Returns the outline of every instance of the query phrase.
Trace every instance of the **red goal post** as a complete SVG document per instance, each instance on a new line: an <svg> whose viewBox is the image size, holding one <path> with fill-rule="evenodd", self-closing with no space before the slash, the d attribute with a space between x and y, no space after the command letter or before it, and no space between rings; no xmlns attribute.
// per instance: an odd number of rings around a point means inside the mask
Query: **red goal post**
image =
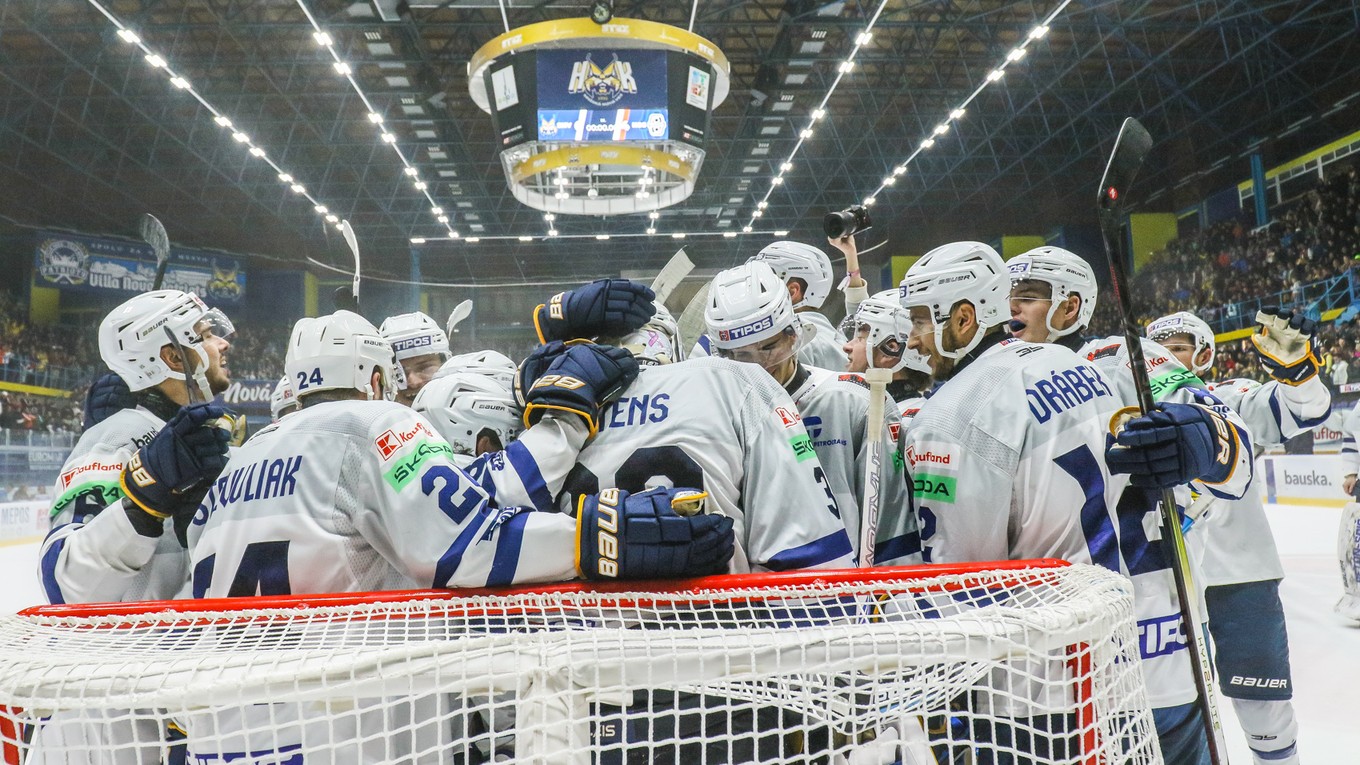
<svg viewBox="0 0 1360 765"><path fill-rule="evenodd" d="M0 620L0 762L83 762L94 752L116 753L136 762L164 762L173 747L186 747L190 761L472 763L502 757L541 763L732 762L946 763L955 761L1141 765L1160 761L1139 660L1129 581L1101 568L1038 560L972 564L733 575L669 582L573 583L500 589L415 591L36 607Z"/></svg>

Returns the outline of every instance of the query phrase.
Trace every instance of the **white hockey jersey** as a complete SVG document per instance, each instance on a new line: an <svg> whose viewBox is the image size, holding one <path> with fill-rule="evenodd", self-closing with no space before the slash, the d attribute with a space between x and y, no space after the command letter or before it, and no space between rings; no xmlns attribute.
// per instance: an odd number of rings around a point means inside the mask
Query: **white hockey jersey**
<svg viewBox="0 0 1360 765"><path fill-rule="evenodd" d="M1349 410L1343 419L1342 430L1343 436L1340 454L1342 465L1342 477L1355 474L1360 474L1360 423L1360 405Z"/></svg>
<svg viewBox="0 0 1360 765"><path fill-rule="evenodd" d="M804 365L808 377L790 394L801 415L826 478L835 496L847 531L858 555L860 540L866 464L869 457L868 443L864 438L869 397L868 385L861 376ZM882 454L879 489L879 517L874 554L874 565L914 565L920 563L920 542L915 515L911 510L901 453L899 449L900 419L894 411L895 402L885 397L884 423L880 426Z"/></svg>
<svg viewBox="0 0 1360 765"><path fill-rule="evenodd" d="M848 365L848 358L843 348L846 340L824 315L815 311L804 311L795 315L812 330L812 336L798 351L799 361L804 364L836 371L844 371ZM708 334L701 334L686 358L699 358L715 355Z"/></svg>
<svg viewBox="0 0 1360 765"><path fill-rule="evenodd" d="M1051 557L1100 565L1133 579L1143 658L1154 708L1187 703L1196 698L1179 629L1180 619L1172 578L1155 540L1155 496L1129 487L1127 476L1110 474L1103 458L1109 416L1122 405L1112 384L1095 367L1064 347L1008 340L989 348L929 396L907 430L907 462L920 519L924 554L928 562L980 561Z"/></svg>
<svg viewBox="0 0 1360 765"><path fill-rule="evenodd" d="M120 410L83 433L57 477L50 517L50 530L40 549L39 577L50 604L170 599L179 594L187 579L188 555L176 536L171 519L165 519L163 535L154 538L137 534L121 505L123 494L118 479L124 465L137 449L150 442L166 423L142 407Z"/></svg>
<svg viewBox="0 0 1360 765"><path fill-rule="evenodd" d="M598 435L580 452L559 506L573 512L578 496L613 487L636 491L659 485L700 488L709 493L707 510L733 518L737 545L730 569L735 573L813 568L839 568L853 566L851 542L806 429L787 393L760 367L717 358L700 358L669 365L646 366L622 396L602 413Z"/></svg>
<svg viewBox="0 0 1360 765"><path fill-rule="evenodd" d="M546 417L503 451L482 456L466 469L456 467L450 446L420 414L393 402L339 401L304 409L259 432L236 453L208 493L189 529L194 597L244 596L440 587L495 586L575 578L576 526L574 519L553 511L552 496L560 487L570 461L586 438L586 428L574 417Z"/></svg>

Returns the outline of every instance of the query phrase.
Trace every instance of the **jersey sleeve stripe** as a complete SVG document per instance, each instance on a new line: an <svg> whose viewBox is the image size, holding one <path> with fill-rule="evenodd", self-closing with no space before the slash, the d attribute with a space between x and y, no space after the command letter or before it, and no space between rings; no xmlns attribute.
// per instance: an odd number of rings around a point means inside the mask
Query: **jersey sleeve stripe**
<svg viewBox="0 0 1360 765"><path fill-rule="evenodd" d="M480 528L490 516L478 514L475 520L470 520L451 546L444 553L437 562L433 584L434 587L450 587L449 583L461 564L464 553L476 537Z"/></svg>
<svg viewBox="0 0 1360 765"><path fill-rule="evenodd" d="M1312 429L1324 423L1330 415L1331 407L1330 402L1326 409L1319 417L1302 419L1291 409L1286 409L1298 429ZM1279 388L1271 392L1269 399L1269 404L1276 423L1283 427L1284 421L1279 400ZM1282 435L1288 438L1289 434L1281 427Z"/></svg>
<svg viewBox="0 0 1360 765"><path fill-rule="evenodd" d="M501 524L494 558L486 584L489 587L506 586L512 584L518 568L525 528L529 517L529 511L519 513Z"/></svg>
<svg viewBox="0 0 1360 765"><path fill-rule="evenodd" d="M42 584L50 604L57 605L66 604L56 577L56 568L66 540L64 536L54 541L43 554L40 563ZM54 533L71 524L65 524L52 530Z"/></svg>
<svg viewBox="0 0 1360 765"><path fill-rule="evenodd" d="M540 468L527 446L517 441L511 443L505 450L507 459L518 476L535 508L540 511L549 512L555 509L551 495L548 490Z"/></svg>
<svg viewBox="0 0 1360 765"><path fill-rule="evenodd" d="M831 534L800 546L784 550L771 557L763 566L773 571L781 571L811 567L834 560L843 556L851 555L853 551L847 534L843 529L839 529Z"/></svg>

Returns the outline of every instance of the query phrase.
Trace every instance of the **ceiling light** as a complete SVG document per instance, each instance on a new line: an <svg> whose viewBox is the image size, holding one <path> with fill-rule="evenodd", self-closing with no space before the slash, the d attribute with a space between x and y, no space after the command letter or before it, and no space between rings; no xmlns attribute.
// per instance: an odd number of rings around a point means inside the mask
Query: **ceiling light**
<svg viewBox="0 0 1360 765"><path fill-rule="evenodd" d="M147 63L157 68L165 68L167 64L166 60L159 55L152 53L145 56Z"/></svg>
<svg viewBox="0 0 1360 765"><path fill-rule="evenodd" d="M567 199L570 195L564 191L559 191L554 194L555 199Z"/></svg>
<svg viewBox="0 0 1360 765"><path fill-rule="evenodd" d="M427 240L422 237L413 237L409 240L412 245L418 245L425 244Z"/></svg>
<svg viewBox="0 0 1360 765"><path fill-rule="evenodd" d="M659 218L660 215L658 211L653 211L648 214L649 218L654 220Z"/></svg>
<svg viewBox="0 0 1360 765"><path fill-rule="evenodd" d="M863 204L866 206L872 206L876 201L876 196L869 196L864 200Z"/></svg>
<svg viewBox="0 0 1360 765"><path fill-rule="evenodd" d="M413 184L415 189L423 191L427 189L428 185L425 181L417 181Z"/></svg>
<svg viewBox="0 0 1360 765"><path fill-rule="evenodd" d="M602 241L610 239L610 234L599 234L595 236L595 240L600 240Z"/></svg>
<svg viewBox="0 0 1360 765"><path fill-rule="evenodd" d="M329 214L325 216L327 221L331 223L335 223L339 222L339 218L333 214Z"/></svg>
<svg viewBox="0 0 1360 765"><path fill-rule="evenodd" d="M317 213L322 214L326 214L330 212L327 206L318 204L314 208Z"/></svg>
<svg viewBox="0 0 1360 765"><path fill-rule="evenodd" d="M780 170L783 172L788 172L792 170L793 166L791 162L785 161L780 166Z"/></svg>
<svg viewBox="0 0 1360 765"><path fill-rule="evenodd" d="M779 237L785 237L789 234L789 230L777 230L773 232L774 236Z"/></svg>
<svg viewBox="0 0 1360 765"><path fill-rule="evenodd" d="M751 233L753 229L752 226L748 225L747 226L743 226L742 231L744 233Z"/></svg>
<svg viewBox="0 0 1360 765"><path fill-rule="evenodd" d="M590 19L595 23L599 25L603 25L609 23L613 17L613 5L612 0L594 0L590 6L589 15Z"/></svg>
<svg viewBox="0 0 1360 765"><path fill-rule="evenodd" d="M904 174L908 171L906 165L900 165L894 168L893 173L896 177Z"/></svg>
<svg viewBox="0 0 1360 765"><path fill-rule="evenodd" d="M304 186L300 184L294 183L290 187L292 191L298 194L302 194L306 191Z"/></svg>
<svg viewBox="0 0 1360 765"><path fill-rule="evenodd" d="M822 119L825 115L825 110L822 108L817 108L812 112L811 117L814 121Z"/></svg>
<svg viewBox="0 0 1360 765"><path fill-rule="evenodd" d="M285 172L282 172L278 174L279 181L286 183L292 183L294 179L291 175ZM318 206L317 211L323 213L328 211L324 209L324 206Z"/></svg>
<svg viewBox="0 0 1360 765"><path fill-rule="evenodd" d="M784 180L782 176L776 176L772 178L771 183L773 185L778 185L782 184Z"/></svg>
<svg viewBox="0 0 1360 765"><path fill-rule="evenodd" d="M418 174L418 170L413 167L406 167L404 170L405 174L412 177L416 177Z"/></svg>
<svg viewBox="0 0 1360 765"><path fill-rule="evenodd" d="M735 238L738 234L735 232L729 231L723 233L723 238Z"/></svg>
<svg viewBox="0 0 1360 765"><path fill-rule="evenodd" d="M337 61L332 64L337 73L341 75L348 75L352 72L351 68L346 62Z"/></svg>
<svg viewBox="0 0 1360 765"><path fill-rule="evenodd" d="M768 206L768 202L764 200L757 203L757 208L763 210Z"/></svg>
<svg viewBox="0 0 1360 765"><path fill-rule="evenodd" d="M448 233L448 239L458 239L460 235L457 231L450 230Z"/></svg>
<svg viewBox="0 0 1360 765"><path fill-rule="evenodd" d="M544 221L551 222L555 220L555 215L551 213L546 213L543 217Z"/></svg>
<svg viewBox="0 0 1360 765"><path fill-rule="evenodd" d="M1029 39L1036 40L1043 38L1050 31L1050 27L1046 25L1040 25L1033 29L1028 35Z"/></svg>
<svg viewBox="0 0 1360 765"><path fill-rule="evenodd" d="M653 227L649 227L645 230L647 234L652 235L656 234L656 229Z"/></svg>
<svg viewBox="0 0 1360 765"><path fill-rule="evenodd" d="M342 232L346 229L343 223L338 223L340 224L336 224L336 229Z"/></svg>
<svg viewBox="0 0 1360 765"><path fill-rule="evenodd" d="M128 29L119 29L117 32L118 36L126 42L130 44L137 44L141 41L136 33Z"/></svg>
<svg viewBox="0 0 1360 765"><path fill-rule="evenodd" d="M175 76L170 79L171 84L180 89L187 89L190 87L190 83L184 78L180 76Z"/></svg>
<svg viewBox="0 0 1360 765"><path fill-rule="evenodd" d="M237 142L244 143L249 143L249 136L242 132L238 131L233 133L233 137Z"/></svg>
<svg viewBox="0 0 1360 765"><path fill-rule="evenodd" d="M813 132L811 128L806 128L800 132L800 137L804 139L809 139L813 136Z"/></svg>
<svg viewBox="0 0 1360 765"><path fill-rule="evenodd" d="M321 46L330 46L332 43L332 39L327 33L319 31L314 31L313 36L316 43Z"/></svg>
<svg viewBox="0 0 1360 765"><path fill-rule="evenodd" d="M686 233L682 232L676 232L671 234L671 237L675 239L682 239L686 238Z"/></svg>
<svg viewBox="0 0 1360 765"><path fill-rule="evenodd" d="M758 209L752 212L752 218L758 218L763 216L763 210Z"/></svg>
<svg viewBox="0 0 1360 765"><path fill-rule="evenodd" d="M645 190L640 190L635 193L635 197L639 199L645 199L650 197L650 193Z"/></svg>
<svg viewBox="0 0 1360 765"><path fill-rule="evenodd" d="M381 135L382 142L383 141L390 144L396 142L396 137L393 133L383 132Z"/></svg>
<svg viewBox="0 0 1360 765"><path fill-rule="evenodd" d="M590 198L597 198L599 193L597 188L592 187L587 189L586 195Z"/></svg>
<svg viewBox="0 0 1360 765"><path fill-rule="evenodd" d="M962 118L965 114L965 109L961 108L957 108L950 112L949 116L951 120L958 120Z"/></svg>
<svg viewBox="0 0 1360 765"><path fill-rule="evenodd" d="M934 139L928 138L921 142L922 149L927 149L933 146L935 143Z"/></svg>
<svg viewBox="0 0 1360 765"><path fill-rule="evenodd" d="M1018 61L1024 57L1026 53L1026 49L1022 47L1011 50L1007 55L1007 61L1013 62Z"/></svg>
<svg viewBox="0 0 1360 765"><path fill-rule="evenodd" d="M1000 79L1004 76L1004 70L1000 69L996 69L991 71L987 74L986 79L989 82L994 82Z"/></svg>
<svg viewBox="0 0 1360 765"><path fill-rule="evenodd" d="M525 242L529 242L533 241L533 236L519 236L517 241Z"/></svg>
<svg viewBox="0 0 1360 765"><path fill-rule="evenodd" d="M447 225L450 221L449 217L445 215L437 216L437 220L439 223Z"/></svg>
<svg viewBox="0 0 1360 765"><path fill-rule="evenodd" d="M568 184L568 179L562 176L558 176L554 179L554 183L558 185L563 186Z"/></svg>
<svg viewBox="0 0 1360 765"><path fill-rule="evenodd" d="M891 185L895 184L896 180L896 176L887 176L882 180L882 185Z"/></svg>
<svg viewBox="0 0 1360 765"><path fill-rule="evenodd" d="M558 235L558 231L554 228L548 230L548 236L552 237L556 237Z"/></svg>
<svg viewBox="0 0 1360 765"><path fill-rule="evenodd" d="M848 73L853 69L854 65L853 61L848 60L840 63L839 67L839 71L843 73Z"/></svg>
<svg viewBox="0 0 1360 765"><path fill-rule="evenodd" d="M934 130L934 135L943 135L948 132L949 128L947 124L942 124L937 126Z"/></svg>
<svg viewBox="0 0 1360 765"><path fill-rule="evenodd" d="M226 117L222 115L218 115L214 117L214 121L220 126L228 128L232 126L231 120Z"/></svg>
<svg viewBox="0 0 1360 765"><path fill-rule="evenodd" d="M481 241L479 237L467 237L464 241L471 243L476 243Z"/></svg>
<svg viewBox="0 0 1360 765"><path fill-rule="evenodd" d="M444 214L444 210L440 206L435 206L431 208L431 213L437 216Z"/></svg>
<svg viewBox="0 0 1360 765"><path fill-rule="evenodd" d="M249 151L253 156L260 157L264 157L265 153L263 149L257 146L252 146Z"/></svg>
<svg viewBox="0 0 1360 765"><path fill-rule="evenodd" d="M381 124L383 121L383 116L375 112L371 112L367 114L369 121L375 124Z"/></svg>
<svg viewBox="0 0 1360 765"><path fill-rule="evenodd" d="M861 46L868 45L872 39L872 33L866 31L858 35L855 41L856 45Z"/></svg>

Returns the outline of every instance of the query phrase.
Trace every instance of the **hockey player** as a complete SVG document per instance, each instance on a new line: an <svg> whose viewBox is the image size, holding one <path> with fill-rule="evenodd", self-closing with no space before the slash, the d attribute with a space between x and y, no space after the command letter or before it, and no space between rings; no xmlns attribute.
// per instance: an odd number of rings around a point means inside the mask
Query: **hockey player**
<svg viewBox="0 0 1360 765"><path fill-rule="evenodd" d="M893 378L886 390L896 403L905 426L919 409L931 381L929 360L917 350L907 348L911 333L910 314L899 302L898 289L880 292L859 302L856 309L842 324L842 333L851 338L843 347L848 360L848 372L861 374L869 368L868 349L873 348L874 366L892 370Z"/></svg>
<svg viewBox="0 0 1360 765"><path fill-rule="evenodd" d="M382 337L390 343L403 372L397 386L396 402L410 406L418 392L435 374L450 356L449 340L443 329L428 315L418 311L389 317L383 321L380 330Z"/></svg>
<svg viewBox="0 0 1360 765"><path fill-rule="evenodd" d="M448 359L435 374L434 380L450 375L465 372L479 375L498 382L508 391L513 390L513 383L519 366L508 357L494 350L486 350L455 355Z"/></svg>
<svg viewBox="0 0 1360 765"><path fill-rule="evenodd" d="M271 396L270 405L272 423L276 423L285 416L297 410L298 406L296 395L288 378L285 374L277 383Z"/></svg>
<svg viewBox="0 0 1360 765"><path fill-rule="evenodd" d="M462 467L468 466L476 457L489 452L501 451L523 431L521 414L510 390L493 378L469 372L460 372L436 377L427 384L416 397L412 408L429 420L436 430L450 445L455 463Z"/></svg>
<svg viewBox="0 0 1360 765"><path fill-rule="evenodd" d="M1082 347L1081 331L1087 328L1096 308L1097 288L1094 272L1089 264L1074 253L1058 247L1043 246L1018 255L1006 262L1011 281L1009 329L1015 337L1034 343L1054 343L1075 351Z"/></svg>
<svg viewBox="0 0 1360 765"><path fill-rule="evenodd" d="M82 435L58 476L51 516L51 529L40 550L40 578L48 598L53 604L174 598L188 577L183 532L207 484L225 466L229 433L216 425L227 410L212 404L189 405L188 385L203 386L209 398L231 384L226 359L232 324L218 311L209 309L194 295L174 290L160 290L136 296L113 310L99 326L100 357L126 384L137 407L115 409ZM186 376L180 354L166 339L166 327L181 341L192 367Z"/></svg>
<svg viewBox="0 0 1360 765"><path fill-rule="evenodd" d="M1286 625L1278 590L1283 571L1259 494L1252 492L1235 501L1224 500L1204 490L1185 512L1193 524L1191 535L1204 535L1199 565L1222 692L1232 700L1256 763L1298 764L1297 725L1292 704L1292 686ZM1258 312L1258 329L1251 335L1252 347L1274 380L1264 384L1253 380L1233 379L1200 385L1242 417L1251 431L1254 456L1324 422L1331 411L1331 394L1318 373L1321 365L1312 346L1317 323L1283 310ZM1198 378L1211 370L1215 352L1215 339L1208 325L1191 313L1178 312L1149 323L1146 337L1160 344Z"/></svg>
<svg viewBox="0 0 1360 765"><path fill-rule="evenodd" d="M1100 565L1132 577L1138 617L1180 623L1170 572L1148 539L1142 518L1155 508L1146 492L1124 493L1129 482L1111 469L1134 473L1134 484L1148 489L1185 483L1194 478L1230 482L1239 465L1237 440L1220 415L1207 407L1175 404L1152 416L1130 420L1108 453L1105 439L1111 413L1123 406L1110 382L1092 365L1063 347L1025 343L1006 332L1011 278L995 250L978 242L957 242L933 249L910 268L901 286L902 303L911 311L913 333L909 346L928 355L937 385L908 430L908 459L927 561L940 562L1052 557ZM1016 697L997 702L1006 716L1028 718L1034 760L997 760L1035 762L1071 756L1070 720L1052 716L1050 700L1037 692L1024 701ZM1144 649L1146 672L1179 680L1179 687L1154 689L1154 707L1190 704L1195 695L1184 653ZM979 733L1006 747L1017 733L1009 724ZM1167 762L1195 762L1171 750Z"/></svg>
<svg viewBox="0 0 1360 765"><path fill-rule="evenodd" d="M778 276L764 261L756 260L719 273L713 280L704 316L713 351L719 356L760 366L790 394L810 438L822 471L820 478L832 494L851 541L858 546L865 487L865 465L868 455L865 420L869 402L867 385L858 375L842 374L804 364L797 355L804 338L802 325ZM884 459L879 487L879 515L874 560L883 565L914 563L919 553L917 532L908 507L907 489L902 471L893 468L887 457L896 451L896 439L891 427L898 422L890 402L884 421L872 429L879 435Z"/></svg>
<svg viewBox="0 0 1360 765"><path fill-rule="evenodd" d="M1356 500L1357 473L1360 473L1360 450L1357 446L1357 440L1360 436L1360 407L1354 407L1347 412L1342 424L1343 444L1340 455L1343 467L1343 489L1351 500L1343 511L1338 533L1338 556L1342 575L1343 593L1335 608L1338 614L1352 622L1360 622L1360 506Z"/></svg>

